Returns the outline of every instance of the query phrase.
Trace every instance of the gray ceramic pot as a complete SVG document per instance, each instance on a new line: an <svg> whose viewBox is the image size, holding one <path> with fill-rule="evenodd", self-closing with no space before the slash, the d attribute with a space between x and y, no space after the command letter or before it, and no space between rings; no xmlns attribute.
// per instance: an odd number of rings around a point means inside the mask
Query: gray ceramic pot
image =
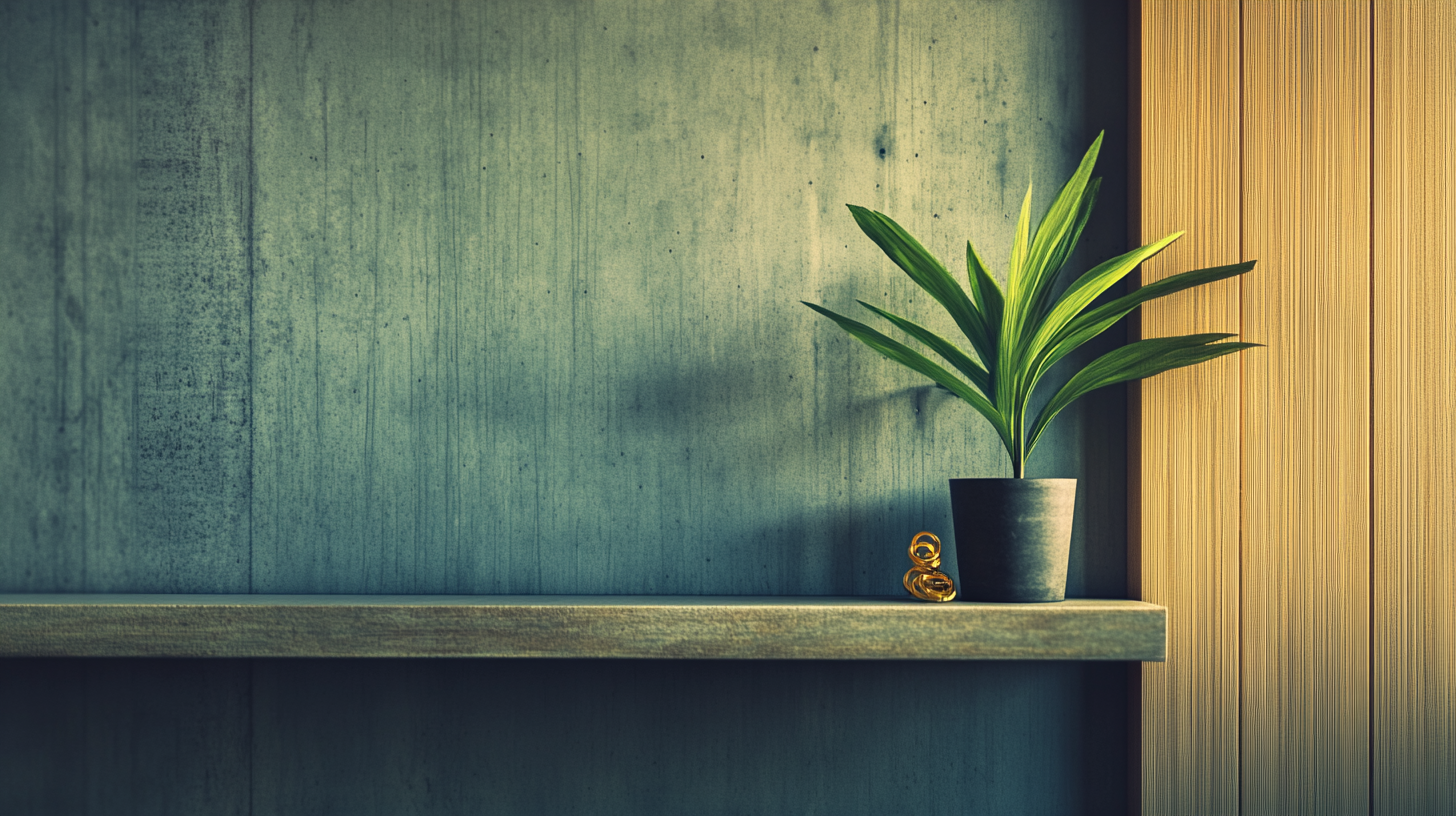
<svg viewBox="0 0 1456 816"><path fill-rule="evenodd" d="M958 595L961 600L1005 602L1051 602L1064 600L1076 486L1076 479L950 479L956 553L959 573Z"/></svg>

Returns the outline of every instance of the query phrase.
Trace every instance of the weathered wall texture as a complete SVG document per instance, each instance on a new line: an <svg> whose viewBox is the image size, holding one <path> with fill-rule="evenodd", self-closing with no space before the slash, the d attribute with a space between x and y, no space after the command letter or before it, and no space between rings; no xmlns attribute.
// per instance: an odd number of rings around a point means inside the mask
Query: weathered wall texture
<svg viewBox="0 0 1456 816"><path fill-rule="evenodd" d="M1100 128L1109 130L1102 203L1077 266L1124 249L1126 79L1123 5L1114 2L808 3L93 2L13 0L0 6L0 591L790 594L897 593L905 543L920 528L950 532L945 478L1009 473L993 434L973 415L813 317L800 298L848 311L858 296L945 325L852 223L846 201L890 212L957 269L968 235L1001 266L1024 183L1035 180L1044 203ZM0 808L28 812L180 812L208 801L260 812L312 812L349 799L349 812L473 809L492 802L511 813L548 787L555 811L764 811L886 812L911 795L929 812L1111 812L1124 807L1124 688L1120 666L295 663L7 662ZM1116 392L1095 395L1063 416L1030 464L1031 474L1081 477L1070 593L1101 597L1124 593L1124 400ZM936 700L931 731L905 718L908 689Z"/></svg>

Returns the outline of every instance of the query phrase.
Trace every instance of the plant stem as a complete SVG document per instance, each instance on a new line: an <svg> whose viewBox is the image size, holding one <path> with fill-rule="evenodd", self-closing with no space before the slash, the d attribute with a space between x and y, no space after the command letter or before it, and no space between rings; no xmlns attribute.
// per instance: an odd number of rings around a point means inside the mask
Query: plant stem
<svg viewBox="0 0 1456 816"><path fill-rule="evenodd" d="M1016 410L1013 422L1015 438L1015 450L1013 456L1013 462L1014 478L1020 479L1024 477L1024 473L1026 454L1025 449L1024 416L1021 410Z"/></svg>

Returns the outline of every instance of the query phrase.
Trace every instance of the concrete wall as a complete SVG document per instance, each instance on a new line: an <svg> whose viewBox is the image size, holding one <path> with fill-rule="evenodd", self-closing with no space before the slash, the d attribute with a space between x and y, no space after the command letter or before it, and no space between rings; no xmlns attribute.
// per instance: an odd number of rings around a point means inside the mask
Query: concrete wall
<svg viewBox="0 0 1456 816"><path fill-rule="evenodd" d="M0 7L0 383L0 591L791 594L896 594L908 538L921 528L950 533L945 478L1009 474L993 432L975 415L848 339L797 301L849 310L858 297L949 327L852 224L846 201L890 212L956 270L968 235L999 268L1025 182L1036 180L1041 207L1100 128L1108 130L1102 202L1076 267L1122 250L1126 231L1126 33L1121 3L974 3L216 2L9 2ZM929 813L1119 812L1125 807L1126 689L1123 666L239 661L10 661L0 665L0 809L22 812L541 812L889 812L910 798ZM1125 592L1125 403L1121 390L1092 396L1058 420L1028 470L1081 479L1070 594L1107 597Z"/></svg>

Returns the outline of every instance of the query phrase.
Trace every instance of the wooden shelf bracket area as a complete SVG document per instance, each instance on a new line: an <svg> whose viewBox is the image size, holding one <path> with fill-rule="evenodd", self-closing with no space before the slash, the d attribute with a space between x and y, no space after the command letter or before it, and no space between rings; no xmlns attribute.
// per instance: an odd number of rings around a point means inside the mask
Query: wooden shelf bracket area
<svg viewBox="0 0 1456 816"><path fill-rule="evenodd" d="M1166 608L1137 601L1079 599L1047 604L927 603L895 598L829 597L222 595L0 594L0 657L461 657L730 659L1002 659L1163 661L1165 656Z"/></svg>

